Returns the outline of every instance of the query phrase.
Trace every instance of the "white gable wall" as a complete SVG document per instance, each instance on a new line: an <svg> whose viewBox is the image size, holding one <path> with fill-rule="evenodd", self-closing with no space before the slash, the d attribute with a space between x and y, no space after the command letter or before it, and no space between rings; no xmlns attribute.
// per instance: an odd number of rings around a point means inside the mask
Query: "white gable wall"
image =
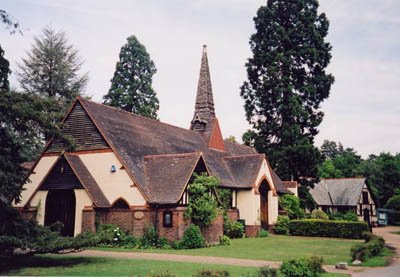
<svg viewBox="0 0 400 277"><path fill-rule="evenodd" d="M258 188L255 187L250 190L239 190L237 193L237 207L239 210L240 218L245 220L246 225L260 225L260 196L258 193ZM278 197L273 195L272 189L268 191L268 224L272 225L276 223L277 218L278 214ZM255 186L257 186L262 182L263 178L267 178L268 182L271 184L273 184L271 173L268 165L265 159L261 167L256 180Z"/></svg>
<svg viewBox="0 0 400 277"><path fill-rule="evenodd" d="M48 193L47 189L46 191L37 191L37 192L32 199L30 203L30 206L38 208L37 209L36 220L37 220L39 224L44 225L44 217L45 213L46 199Z"/></svg>
<svg viewBox="0 0 400 277"><path fill-rule="evenodd" d="M26 182L23 187L23 190L21 194L21 201L13 206L19 207L23 207L27 202L38 187L50 169L58 158L58 156L43 156L39 161L35 167L32 174L29 175L29 178L30 182Z"/></svg>
<svg viewBox="0 0 400 277"><path fill-rule="evenodd" d="M83 210L85 206L92 206L93 203L86 191L87 190L81 189L76 189L74 190L76 201L75 219L74 236L76 236L81 233L82 227L82 220Z"/></svg>
<svg viewBox="0 0 400 277"><path fill-rule="evenodd" d="M119 169L123 166L113 152L107 152L105 153L100 153L80 154L79 156L97 183L107 199L111 204L116 200L121 197L127 201L129 205L142 206L146 204L146 201L137 187L132 187L133 183L132 179L128 174L125 169ZM110 172L113 164L116 168L116 172Z"/></svg>

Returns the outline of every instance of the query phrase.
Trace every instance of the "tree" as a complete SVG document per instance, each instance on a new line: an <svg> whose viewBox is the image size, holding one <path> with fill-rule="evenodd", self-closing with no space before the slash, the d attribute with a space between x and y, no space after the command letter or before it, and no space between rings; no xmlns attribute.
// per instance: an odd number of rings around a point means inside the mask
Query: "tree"
<svg viewBox="0 0 400 277"><path fill-rule="evenodd" d="M17 74L18 80L23 91L32 94L38 95L42 97L51 98L57 100L58 104L57 111L62 115L76 96L82 94L86 86L88 79L87 74L80 75L79 72L83 63L78 55L78 50L68 43L65 32L59 31L57 32L49 27L45 27L39 37L35 37L31 51L27 53L27 58L22 59L22 64L19 65L19 71Z"/></svg>
<svg viewBox="0 0 400 277"><path fill-rule="evenodd" d="M330 88L334 80L333 76L324 72L331 59L331 45L324 40L328 32L329 23L324 13L318 14L318 0L268 0L266 6L260 7L254 20L256 31L250 38L250 44L253 55L246 64L248 80L244 82L241 88L241 95L245 101L246 118L254 129L244 135L243 140L249 144L253 144L259 152L266 153L279 176L285 179L293 178L303 184L301 194L306 193L306 189L312 182L317 175L317 166L321 161L321 156L317 148L313 146L314 137L318 132L317 128L323 118L323 114L320 110L320 105L329 95Z"/></svg>
<svg viewBox="0 0 400 277"><path fill-rule="evenodd" d="M321 178L340 178L344 177L343 174L340 170L336 168L332 159L326 159L318 168L318 176Z"/></svg>
<svg viewBox="0 0 400 277"><path fill-rule="evenodd" d="M8 92L9 88L9 85L8 76L11 72L9 68L9 62L8 60L4 58L4 50L1 48L1 44L0 47L0 91L4 92Z"/></svg>
<svg viewBox="0 0 400 277"><path fill-rule="evenodd" d="M155 92L152 86L152 77L156 72L156 68L147 51L144 45L140 43L134 35L127 38L127 43L120 49L119 60L116 65L116 69L113 77L111 81L111 87L107 95L103 96L104 104L112 106L147 117L156 119L159 106L159 102Z"/></svg>
<svg viewBox="0 0 400 277"><path fill-rule="evenodd" d="M0 9L0 22L3 23L10 32L10 34L14 34L17 30L20 34L22 34L22 30L20 29L20 25L18 21L13 18L7 11L3 10Z"/></svg>
<svg viewBox="0 0 400 277"><path fill-rule="evenodd" d="M343 146L340 142L338 143L337 143L334 141L324 140L324 141L320 149L321 153L325 158L329 158L333 159L334 158L342 152L344 151Z"/></svg>

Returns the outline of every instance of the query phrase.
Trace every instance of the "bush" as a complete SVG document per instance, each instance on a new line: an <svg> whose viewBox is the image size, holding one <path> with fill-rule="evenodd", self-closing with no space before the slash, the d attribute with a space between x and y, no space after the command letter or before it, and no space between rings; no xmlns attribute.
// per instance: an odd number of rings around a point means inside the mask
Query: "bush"
<svg viewBox="0 0 400 277"><path fill-rule="evenodd" d="M158 235L155 228L151 227L146 229L142 237L140 238L139 243L139 247L144 249L151 248L168 248L170 247L169 243L167 239L162 237L158 237Z"/></svg>
<svg viewBox="0 0 400 277"><path fill-rule="evenodd" d="M301 208L300 203L300 199L294 195L286 194L279 198L279 204L287 213L290 219L296 219L303 218L304 216L304 210Z"/></svg>
<svg viewBox="0 0 400 277"><path fill-rule="evenodd" d="M314 219L318 219L329 220L329 217L328 216L324 211L320 210L314 210L311 214L311 218Z"/></svg>
<svg viewBox="0 0 400 277"><path fill-rule="evenodd" d="M289 232L289 224L290 220L288 216L278 216L276 226L275 224L274 230L276 234L282 234L287 235Z"/></svg>
<svg viewBox="0 0 400 277"><path fill-rule="evenodd" d="M317 273L323 273L326 271L323 268L324 261L322 257L319 257L313 256L308 259L308 264L312 272Z"/></svg>
<svg viewBox="0 0 400 277"><path fill-rule="evenodd" d="M280 268L280 272L286 277L310 277L315 276L311 270L308 263L305 259L292 259L294 260L284 261L282 264Z"/></svg>
<svg viewBox="0 0 400 277"><path fill-rule="evenodd" d="M371 241L374 236L370 231L366 231L362 233L362 238L366 241L364 242L368 242Z"/></svg>
<svg viewBox="0 0 400 277"><path fill-rule="evenodd" d="M224 235L223 234L220 238L220 245L224 246L225 245L230 245L231 243L230 238L228 236Z"/></svg>
<svg viewBox="0 0 400 277"><path fill-rule="evenodd" d="M289 222L289 232L291 235L306 236L333 237L358 239L362 238L362 233L368 230L368 225L364 222L358 222L336 221L323 220L313 219L308 219L306 220L293 220Z"/></svg>
<svg viewBox="0 0 400 277"><path fill-rule="evenodd" d="M256 274L256 277L277 277L278 275L278 270L276 269L269 268L268 266L264 266L259 269Z"/></svg>
<svg viewBox="0 0 400 277"><path fill-rule="evenodd" d="M242 223L240 222L229 219L227 219L224 223L224 234L230 238L232 239L235 238L242 238L244 234L244 227Z"/></svg>
<svg viewBox="0 0 400 277"><path fill-rule="evenodd" d="M197 225L191 224L185 231L181 240L179 244L180 248L187 249L200 248L205 246L205 240L201 233L200 229Z"/></svg>
<svg viewBox="0 0 400 277"><path fill-rule="evenodd" d="M231 276L229 272L225 270L218 270L202 269L204 270L200 270L195 276L196 277L227 277Z"/></svg>
<svg viewBox="0 0 400 277"><path fill-rule="evenodd" d="M262 229L258 232L257 236L258 238L262 238L267 237L269 236L269 232L267 230L263 229Z"/></svg>
<svg viewBox="0 0 400 277"><path fill-rule="evenodd" d="M385 206L385 208L392 209L398 211L400 211L400 195L395 195L388 199L388 200Z"/></svg>
<svg viewBox="0 0 400 277"><path fill-rule="evenodd" d="M122 245L123 241L125 238L125 233L121 228L114 224L102 224L104 225L100 225L96 233L96 236L98 240L98 244L103 244L109 246L117 246Z"/></svg>
<svg viewBox="0 0 400 277"><path fill-rule="evenodd" d="M176 277L176 274L172 273L168 271L160 273L154 272L150 272L150 273L145 276L147 277Z"/></svg>
<svg viewBox="0 0 400 277"><path fill-rule="evenodd" d="M333 213L329 214L329 219L331 220L335 220L340 221L338 220L345 221L352 221L357 222L358 220L359 222L358 217L355 213L351 212L344 213L336 212L337 213Z"/></svg>
<svg viewBox="0 0 400 277"><path fill-rule="evenodd" d="M370 253L368 247L366 243L360 243L355 245L350 249L352 259L355 260L365 261L370 255Z"/></svg>

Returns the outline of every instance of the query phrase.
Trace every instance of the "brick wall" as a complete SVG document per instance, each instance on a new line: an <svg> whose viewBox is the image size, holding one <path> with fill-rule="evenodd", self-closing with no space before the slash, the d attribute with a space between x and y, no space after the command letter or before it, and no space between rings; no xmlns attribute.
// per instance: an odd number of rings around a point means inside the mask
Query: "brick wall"
<svg viewBox="0 0 400 277"><path fill-rule="evenodd" d="M218 215L217 217L211 225L206 228L202 230L203 235L208 244L212 245L219 244L220 238L223 234L223 217L222 215Z"/></svg>
<svg viewBox="0 0 400 277"><path fill-rule="evenodd" d="M245 228L245 233L246 237L256 237L258 233L261 229L261 226L253 225L246 225Z"/></svg>
<svg viewBox="0 0 400 277"><path fill-rule="evenodd" d="M30 221L37 221L37 208L29 208L25 209L20 213L22 218L22 219Z"/></svg>
<svg viewBox="0 0 400 277"><path fill-rule="evenodd" d="M82 211L82 233L86 231L90 231L94 232L96 231L95 224L95 212L92 207L85 207Z"/></svg>
<svg viewBox="0 0 400 277"><path fill-rule="evenodd" d="M238 220L240 218L239 215L239 210L237 209L229 209L228 212L228 218L234 221Z"/></svg>

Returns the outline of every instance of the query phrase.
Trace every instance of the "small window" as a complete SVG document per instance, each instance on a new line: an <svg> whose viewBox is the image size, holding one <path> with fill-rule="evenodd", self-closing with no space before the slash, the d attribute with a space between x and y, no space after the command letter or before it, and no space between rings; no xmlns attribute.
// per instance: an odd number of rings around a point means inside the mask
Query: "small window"
<svg viewBox="0 0 400 277"><path fill-rule="evenodd" d="M232 190L231 193L231 206L232 208L236 208L237 204L237 198L236 194L237 194L236 190Z"/></svg>
<svg viewBox="0 0 400 277"><path fill-rule="evenodd" d="M166 210L165 212L164 210L163 217L163 226L166 227L172 227L173 223L172 225L172 212L170 210Z"/></svg>
<svg viewBox="0 0 400 277"><path fill-rule="evenodd" d="M123 210L129 210L130 208L127 202L124 200L120 198L112 205L111 209L112 207L112 209Z"/></svg>
<svg viewBox="0 0 400 277"><path fill-rule="evenodd" d="M369 204L368 193L367 191L363 191L362 194L362 203L365 204Z"/></svg>

